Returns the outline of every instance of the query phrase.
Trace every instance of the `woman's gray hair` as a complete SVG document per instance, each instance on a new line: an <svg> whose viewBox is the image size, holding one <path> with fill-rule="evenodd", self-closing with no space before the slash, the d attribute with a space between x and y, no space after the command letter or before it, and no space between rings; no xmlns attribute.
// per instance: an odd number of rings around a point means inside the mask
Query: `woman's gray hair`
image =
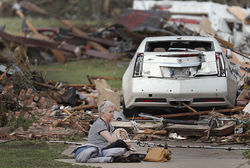
<svg viewBox="0 0 250 168"><path fill-rule="evenodd" d="M107 111L107 110L109 107L113 107L114 108L115 107L113 103L109 101L104 101L98 106L98 110L100 115Z"/></svg>

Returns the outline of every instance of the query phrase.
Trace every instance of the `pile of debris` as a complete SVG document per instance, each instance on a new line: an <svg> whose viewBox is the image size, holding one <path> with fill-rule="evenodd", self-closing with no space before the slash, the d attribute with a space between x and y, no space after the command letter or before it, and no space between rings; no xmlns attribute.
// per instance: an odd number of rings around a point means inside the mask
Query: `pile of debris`
<svg viewBox="0 0 250 168"><path fill-rule="evenodd" d="M126 56L132 56L143 39L148 36L184 35L195 35L198 34L182 26L169 26L163 29L164 24L165 26L170 15L169 12L153 11L140 11L128 10L124 13L110 26L98 31L91 31L87 33L83 30L76 27L68 20L61 20L62 24L67 28L35 28L25 17L21 10L17 9L16 14L23 20L22 31L22 35L14 35L4 32L5 26L0 29L0 58L2 61L9 62L13 57L8 49L11 48L10 43L21 44L28 48L27 49L29 59L32 64L39 63L48 63L56 61L59 62L63 62L81 59L87 57L95 57L109 59L120 59Z"/></svg>
<svg viewBox="0 0 250 168"><path fill-rule="evenodd" d="M80 30L76 28L68 21L64 20L63 23L67 24L68 26L73 28L73 32L69 30L45 29L35 29L30 24L30 28L32 28L35 35L31 37L27 34L24 36L17 36L9 34L3 31L0 31L0 36L2 40L0 41L1 47L0 56L2 61L8 62L13 57L9 51L10 45L9 47L10 42L24 45L24 46L28 47L28 53L31 63L47 63L57 61L62 63L67 61L79 59L84 56L91 56L104 58L111 59L117 59L123 56L119 53L110 53L107 49L100 45L101 44L108 46L114 46L114 42L109 40L94 37L90 37ZM45 35L41 33L49 33L53 33ZM77 31L79 33L73 33Z"/></svg>
<svg viewBox="0 0 250 168"><path fill-rule="evenodd" d="M139 117L125 118L120 111L121 101L121 95L119 90L112 90L105 80L117 78L88 76L89 84L67 84L63 82L45 81L41 73L32 70L27 54L26 48L19 46L15 46L13 54L15 62L9 66L0 65L0 119L1 123L0 134L0 139L40 139L57 140L76 135L87 135L89 127L99 116L97 112L97 107L103 100L108 100L114 103L116 108L115 119L112 124L116 127L120 127L125 128L134 135L134 139L145 140L172 138L182 139L189 137L202 137L201 140L214 142L241 143L246 142L250 135L249 123L250 107L249 90L248 85L249 81L245 81L243 90L238 99L239 106L226 109L218 109L203 111L198 111L187 105L187 111L152 116L148 114L140 114Z"/></svg>
<svg viewBox="0 0 250 168"><path fill-rule="evenodd" d="M13 47L20 44L26 47L29 60L32 64L37 64L50 63L55 61L60 62L83 59L87 57L95 57L107 59L121 59L125 57L131 58L134 54L141 41L146 37L150 36L189 35L200 35L200 31L191 30L192 27L188 27L187 24L178 24L175 22L171 24L171 17L173 20L173 13L166 11L155 11L151 10L147 11L141 10L128 10L124 13L110 26L102 29L98 31L94 29L90 31L88 28L88 33L76 27L68 20L62 20L63 25L67 28L34 28L30 22L25 17L19 9L15 12L23 19L23 30L22 35L13 35L0 30L0 61L6 63L12 63L14 58L11 51ZM247 54L242 53L234 44L223 39L216 34L213 36L226 48L231 49L233 56L230 60L232 64L232 69L239 73L239 80L243 80L249 74L249 66L250 60ZM204 22L197 24L199 28L205 31L206 33L211 34L207 29L209 21L205 22L206 18L202 18Z"/></svg>
<svg viewBox="0 0 250 168"><path fill-rule="evenodd" d="M185 1L169 1L165 0L161 1L148 1L134 0L133 9L138 10L147 10L145 11L156 10L169 12L171 16L168 21L168 24L181 25L189 29L202 35L212 35L220 38L228 42L230 42L228 47L237 51L245 54L250 55L249 45L250 33L250 28L249 15L250 17L249 8L245 9L239 6L230 6L223 4L212 2Z"/></svg>
<svg viewBox="0 0 250 168"><path fill-rule="evenodd" d="M42 139L57 140L77 134L87 135L89 125L98 118L97 108L98 104L104 100L109 100L115 104L117 112L120 108L121 103L119 90L112 90L102 77L88 77L90 83L77 85L51 81L46 83L41 73L32 70L30 63L34 64L39 63L47 63L55 61L63 62L80 59L87 57L95 57L107 59L119 59L125 56L131 57L134 53L142 40L148 36L191 35L199 35L200 32L190 30L186 25L180 24L168 24L174 20L171 13L166 11L159 11L129 10L122 14L115 24L105 28L100 31L93 31L88 33L76 27L69 20L62 20L62 23L68 28L34 28L30 22L26 19L20 10L16 10L16 14L23 19L23 30L22 35L12 35L0 29L0 61L7 64L0 66L0 121L1 125L0 132L0 139ZM250 131L249 127L250 123L249 118L250 110L249 99L250 101L249 84L250 59L247 55L235 50L233 44L214 35L225 49L229 48L233 50L231 61L232 69L237 75L239 83L239 95L237 99L237 104L241 107L234 107L227 109L219 109L203 111L198 111L190 107L186 108L190 111L185 112L160 115L161 116L153 116L142 114L139 117L125 118L120 111L115 114L115 120L112 124L116 127L121 127L125 128L135 135L134 139L147 140L167 138L184 139L188 137L202 137L201 139L206 141L223 143L229 142L238 143L249 142ZM202 23L208 23L205 17ZM207 28L206 24L201 24L200 26ZM94 83L90 80L96 79ZM211 32L206 29L206 33Z"/></svg>
<svg viewBox="0 0 250 168"><path fill-rule="evenodd" d="M40 73L32 70L25 54L25 49L19 46L15 50L15 64L7 67L1 65L0 88L0 97L1 101L0 110L0 118L1 122L0 135L1 140L22 139L38 139L57 140L76 135L87 135L89 126L98 118L97 107L103 100L109 100L113 102L116 108L115 119L112 123L115 127L127 129L137 140L169 139L186 139L190 137L197 137L206 142L233 143L248 143L250 134L249 123L250 125L250 99L244 96L247 105L224 109L218 109L203 111L198 111L191 107L187 106L188 112L183 111L175 113L158 115L152 116L148 114L141 114L137 117L125 118L121 112L119 112L121 103L119 90L112 90L104 79L112 79L108 77L95 77L87 76L91 84L66 84L62 82L45 81ZM248 89L247 89L246 95L250 94ZM95 79L93 84L92 79Z"/></svg>
<svg viewBox="0 0 250 168"><path fill-rule="evenodd" d="M139 114L139 117L135 117L127 118L131 121L113 121L111 124L118 128L124 128L129 130L133 132L134 138L135 140L146 141L157 140L174 139L180 140L192 138L198 139L199 141L206 142L214 142L222 144L239 143L249 143L250 130L249 127L250 122L249 118L250 114L249 108L250 104L249 103L248 107L237 107L225 109L216 109L204 111L197 111L192 108L191 112L185 112L169 114L156 115L142 114L144 113Z"/></svg>
<svg viewBox="0 0 250 168"><path fill-rule="evenodd" d="M104 79L99 79L100 77L94 77L88 76L89 81L98 78L95 82L95 84L66 84L62 82L45 81L41 73L32 70L28 61L25 48L19 46L15 48L15 54L14 54L16 62L14 64L7 66L1 65L0 68L0 121L1 125L0 132L0 139L43 139L56 140L79 134L83 136L87 134L89 125L98 118L97 105L105 99L108 99L114 102L117 106L117 110L120 110L120 95L119 91L113 91Z"/></svg>

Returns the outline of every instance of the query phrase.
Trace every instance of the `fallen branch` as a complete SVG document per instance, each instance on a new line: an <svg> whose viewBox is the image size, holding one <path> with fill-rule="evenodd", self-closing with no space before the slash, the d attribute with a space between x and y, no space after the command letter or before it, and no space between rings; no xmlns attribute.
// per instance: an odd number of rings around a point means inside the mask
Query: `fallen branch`
<svg viewBox="0 0 250 168"><path fill-rule="evenodd" d="M53 86L43 83L37 82L38 81L33 81L31 82L37 85L51 89L56 90L61 90Z"/></svg>
<svg viewBox="0 0 250 168"><path fill-rule="evenodd" d="M182 103L183 105L192 111L196 113L199 112L197 111L190 106L186 104L183 102Z"/></svg>
<svg viewBox="0 0 250 168"><path fill-rule="evenodd" d="M85 37L87 36L87 34L76 27L68 20L62 20L61 22L67 27L71 29L72 29L73 32L82 36ZM88 44L92 46L90 47L92 47L97 50L100 51L107 53L109 53L109 51L105 48L99 44L95 42L91 41L87 41Z"/></svg>
<svg viewBox="0 0 250 168"><path fill-rule="evenodd" d="M203 115L210 113L212 111L201 111L196 113L192 112L183 113L171 114L159 115L155 115L155 117L172 118L177 117L188 116ZM220 113L235 112L241 111L245 108L243 107L235 107L237 108L229 109L224 109L216 110L214 111ZM129 117L128 119L140 120L144 119L148 119L150 118L138 117Z"/></svg>

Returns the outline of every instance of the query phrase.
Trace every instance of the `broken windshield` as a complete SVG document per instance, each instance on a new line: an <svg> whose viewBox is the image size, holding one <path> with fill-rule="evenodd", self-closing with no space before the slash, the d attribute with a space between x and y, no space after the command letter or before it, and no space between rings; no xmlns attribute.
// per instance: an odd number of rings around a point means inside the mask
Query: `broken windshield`
<svg viewBox="0 0 250 168"><path fill-rule="evenodd" d="M213 42L209 41L150 41L152 42L147 42L146 45L145 52L171 52L176 51L181 52L194 51L214 51L214 49Z"/></svg>

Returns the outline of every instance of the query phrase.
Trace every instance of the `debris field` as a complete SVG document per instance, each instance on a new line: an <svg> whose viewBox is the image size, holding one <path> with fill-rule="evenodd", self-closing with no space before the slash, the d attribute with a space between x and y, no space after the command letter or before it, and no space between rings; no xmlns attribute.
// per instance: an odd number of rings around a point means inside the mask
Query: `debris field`
<svg viewBox="0 0 250 168"><path fill-rule="evenodd" d="M46 64L54 62L61 63L94 57L102 59L115 60L121 59L128 60L132 57L141 41L147 36L165 36L200 35L200 33L185 27L185 24L167 24L171 18L171 12L165 11L143 10L127 10L111 25L98 30L81 29L73 25L69 20L61 19L64 28L35 28L24 15L21 10L16 9L16 14L23 22L21 35L16 35L5 32L3 25L0 29L0 124L0 143L16 139L34 139L59 140L77 135L86 136L90 125L99 117L97 110L98 104L104 100L111 100L116 106L115 118L112 125L118 128L125 128L135 140L141 140L146 141L167 139L182 139L193 138L205 142L214 142L222 144L249 143L250 129L250 106L249 73L250 65L249 50L244 47L249 47L246 42L243 47L235 48L234 44L222 39L214 33L213 35L225 49L232 49L232 57L230 61L233 70L238 78L238 90L239 94L236 101L236 106L224 108L217 108L202 110L198 110L186 105L185 111L161 115L144 114L126 119L121 111L122 102L121 98L122 93L117 89L112 89L105 80L122 80L118 78L103 76L87 76L89 83L83 84L70 84L54 81L46 81L41 73L32 69L32 64ZM249 24L249 15L241 21L245 24ZM25 125L19 126L20 122ZM41 12L46 14L46 10Z"/></svg>

